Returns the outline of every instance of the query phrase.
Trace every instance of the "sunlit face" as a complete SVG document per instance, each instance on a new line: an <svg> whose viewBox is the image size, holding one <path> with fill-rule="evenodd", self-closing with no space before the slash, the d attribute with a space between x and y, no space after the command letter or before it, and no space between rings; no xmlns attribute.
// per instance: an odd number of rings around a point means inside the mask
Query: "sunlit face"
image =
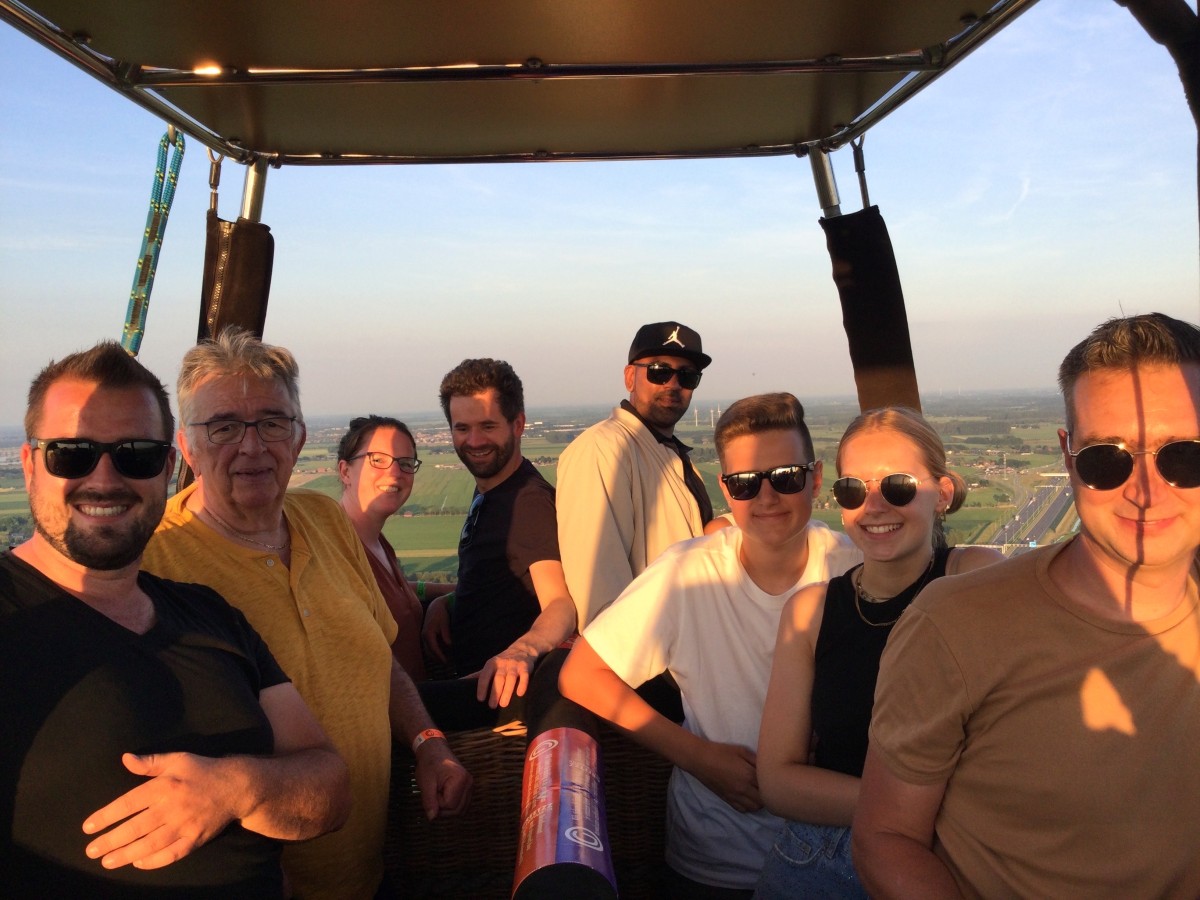
<svg viewBox="0 0 1200 900"><path fill-rule="evenodd" d="M175 457L172 451L160 475L147 479L130 479L117 472L109 454L102 455L92 473L77 479L56 478L45 469L42 449L32 450L27 443L22 449L22 465L36 532L61 555L92 570L117 570L136 562L161 519L165 504L166 492ZM60 438L86 438L101 442L115 442L132 439L170 440L163 427L160 409L152 393L146 388L107 389L93 383L70 379L57 381L47 391L34 437L49 440Z"/></svg>
<svg viewBox="0 0 1200 900"><path fill-rule="evenodd" d="M820 489L822 474L820 461L807 475L804 488L796 494L781 494L775 491L768 479L763 479L758 495L749 500L733 500L723 482L721 486L735 521L743 533L743 539L774 548L792 545L801 553L807 541L805 529L811 517L813 498ZM734 438L726 443L722 455L722 474L769 470L776 467L807 463L811 461L800 434L794 430L771 430Z"/></svg>
<svg viewBox="0 0 1200 900"><path fill-rule="evenodd" d="M625 385L630 394L630 403L644 419L665 432L671 432L688 409L694 391L681 388L676 377L664 385L652 385L647 378L646 369L641 366L628 365L625 369ZM636 360L640 364L663 363L677 369L686 367L695 368L695 364L685 358L661 354Z"/></svg>
<svg viewBox="0 0 1200 900"><path fill-rule="evenodd" d="M179 430L179 442L187 460L203 487L205 504L217 507L220 515L254 515L282 510L284 495L294 466L305 440L305 427L298 421L293 424L293 437L282 441L264 442L254 427L248 427L242 441L236 444L214 444L208 438L204 426L185 424ZM194 391L191 406L192 421L197 423L220 419L255 421L271 417L300 415L283 383L276 379L264 379L242 374L210 378Z"/></svg>
<svg viewBox="0 0 1200 900"><path fill-rule="evenodd" d="M395 458L411 458L416 456L414 444L403 432L391 426L379 426L356 451L357 459L338 461L339 476L347 497L361 509L387 517L397 512L406 502L412 491L415 473L404 472L395 462L388 469L378 469L371 465L365 454L376 452Z"/></svg>
<svg viewBox="0 0 1200 900"><path fill-rule="evenodd" d="M1200 489L1174 488L1163 480L1151 455L1136 455L1133 472L1124 485L1109 491L1092 490L1079 483L1071 456L1063 455L1070 476L1083 539L1102 560L1125 575L1134 564L1144 569L1190 564L1200 543ZM1200 365L1142 367L1133 371L1101 370L1081 376L1074 387L1075 424L1070 443L1074 451L1091 444L1124 442L1131 450L1155 449L1172 440L1200 437ZM1065 431L1059 435L1065 451Z"/></svg>
<svg viewBox="0 0 1200 900"><path fill-rule="evenodd" d="M874 429L857 433L842 445L839 476L856 477L868 483L867 496L862 506L852 510L843 509L841 513L844 530L870 561L901 561L916 557L927 559L932 547L932 536L936 515L947 507L953 496L953 485L948 478L934 480L917 445L902 433L889 429ZM884 477L896 473L913 475L919 482L914 498L904 506L892 506L881 494L878 481Z"/></svg>
<svg viewBox="0 0 1200 900"><path fill-rule="evenodd" d="M449 403L451 432L455 451L466 467L476 478L480 488L486 490L502 481L517 468L520 462L519 443L525 424L525 416L521 412L511 423L504 417L496 389L489 389L479 394L467 396L460 395L452 396Z"/></svg>

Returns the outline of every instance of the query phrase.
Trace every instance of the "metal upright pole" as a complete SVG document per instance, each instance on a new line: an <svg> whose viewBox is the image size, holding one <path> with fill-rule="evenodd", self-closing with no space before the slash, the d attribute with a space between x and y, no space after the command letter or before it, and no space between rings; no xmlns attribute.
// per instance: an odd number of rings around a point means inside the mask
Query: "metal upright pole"
<svg viewBox="0 0 1200 900"><path fill-rule="evenodd" d="M822 208L824 218L834 218L842 215L840 207L840 198L832 166L827 152L819 147L812 147L808 155L811 165L819 202Z"/></svg>
<svg viewBox="0 0 1200 900"><path fill-rule="evenodd" d="M878 207L872 206L843 215L828 153L814 146L809 154L823 216L819 223L825 232L832 265L832 274L839 293L843 319L861 410L893 405L921 408L903 296L894 252Z"/></svg>
<svg viewBox="0 0 1200 900"><path fill-rule="evenodd" d="M243 193L240 217L253 222L261 221L268 163L268 158L259 156L247 165Z"/></svg>

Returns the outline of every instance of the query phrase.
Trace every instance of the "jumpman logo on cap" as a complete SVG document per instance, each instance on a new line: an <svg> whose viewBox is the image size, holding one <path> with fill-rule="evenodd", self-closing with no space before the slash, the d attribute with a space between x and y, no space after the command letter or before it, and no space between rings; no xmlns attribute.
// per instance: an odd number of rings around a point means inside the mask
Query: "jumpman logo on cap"
<svg viewBox="0 0 1200 900"><path fill-rule="evenodd" d="M677 344L681 348L685 348L685 344L679 339L679 334L680 326L676 326L665 341L663 342L663 346L673 343Z"/></svg>

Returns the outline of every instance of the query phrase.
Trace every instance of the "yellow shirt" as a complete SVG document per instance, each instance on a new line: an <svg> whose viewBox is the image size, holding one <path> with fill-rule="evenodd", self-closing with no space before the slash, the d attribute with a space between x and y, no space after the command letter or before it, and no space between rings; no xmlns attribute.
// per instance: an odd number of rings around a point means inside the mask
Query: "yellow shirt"
<svg viewBox="0 0 1200 900"><path fill-rule="evenodd" d="M353 803L349 819L340 831L284 848L284 866L296 898L360 898L373 896L381 879L390 772L391 738L388 710L392 656L390 648L398 629L379 591L362 546L339 506L329 497L310 491L288 492L283 505L291 540L291 568L286 567L276 553L237 546L198 518L184 506L194 486L173 497L142 561L145 569L164 578L209 585L242 611L265 641L349 766Z"/></svg>

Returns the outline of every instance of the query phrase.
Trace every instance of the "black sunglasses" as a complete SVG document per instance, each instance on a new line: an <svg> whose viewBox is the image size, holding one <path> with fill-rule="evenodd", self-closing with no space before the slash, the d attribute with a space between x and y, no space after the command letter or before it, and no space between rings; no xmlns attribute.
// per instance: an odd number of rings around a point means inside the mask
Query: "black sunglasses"
<svg viewBox="0 0 1200 900"><path fill-rule="evenodd" d="M473 533L478 520L485 495L481 493L475 495L469 508L467 516L460 534L460 547L464 547L470 543L473 537Z"/></svg>
<svg viewBox="0 0 1200 900"><path fill-rule="evenodd" d="M851 476L839 478L834 482L833 489L834 497L841 508L849 510L857 509L865 503L868 492L868 484L877 483L882 496L891 506L902 507L911 502L915 496L920 481L914 476L904 473L893 473L882 478L867 481Z"/></svg>
<svg viewBox="0 0 1200 900"><path fill-rule="evenodd" d="M1200 488L1200 440L1183 440L1166 443L1155 450L1130 451L1123 443L1100 443L1087 446L1075 451L1070 450L1070 435L1068 434L1067 454L1075 460L1075 470L1081 482L1090 489L1104 491L1117 489L1126 483L1133 471L1135 456L1146 455L1153 456L1160 476L1171 486L1179 488Z"/></svg>
<svg viewBox="0 0 1200 900"><path fill-rule="evenodd" d="M141 480L155 477L163 471L171 446L169 442L145 439L134 439L109 443L80 438L42 439L32 438L28 441L32 449L42 449L45 469L54 477L66 479L78 479L86 476L94 470L103 454L109 454L116 471L124 477Z"/></svg>
<svg viewBox="0 0 1200 900"><path fill-rule="evenodd" d="M815 463L811 463L787 465L761 471L751 471L721 475L721 480L725 485L732 499L742 501L751 500L759 494L763 480L767 479L778 494L794 494L800 492L805 487L808 471L813 470Z"/></svg>
<svg viewBox="0 0 1200 900"><path fill-rule="evenodd" d="M680 388L687 390L694 390L700 383L702 376L702 372L696 368L690 367L675 368L662 362L644 363L635 362L630 364L636 367L645 368L647 380L653 385L664 385L669 383L673 377L677 378Z"/></svg>

